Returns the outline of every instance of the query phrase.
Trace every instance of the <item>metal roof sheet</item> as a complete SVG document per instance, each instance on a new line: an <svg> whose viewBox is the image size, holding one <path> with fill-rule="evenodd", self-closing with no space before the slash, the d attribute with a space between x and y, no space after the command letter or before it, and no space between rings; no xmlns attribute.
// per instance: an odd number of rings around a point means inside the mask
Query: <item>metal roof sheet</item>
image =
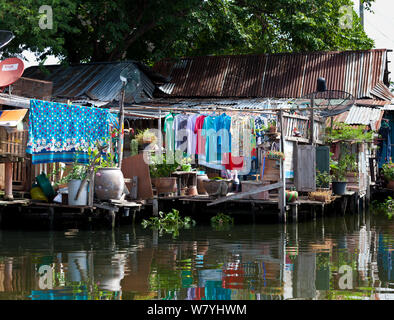
<svg viewBox="0 0 394 320"><path fill-rule="evenodd" d="M126 68L139 70L142 85L141 100L143 101L152 98L155 88L155 84L140 70L136 64L131 61L124 61L122 62L109 62L81 64L68 66L56 65L44 66L47 72L43 71L41 67L35 66L27 68L24 72L24 76L53 82L53 97L58 98L77 99L86 98L94 100L109 102L119 100L119 96L122 86L120 79L120 73ZM134 98L126 93L125 102L134 102Z"/></svg>
<svg viewBox="0 0 394 320"><path fill-rule="evenodd" d="M377 98L390 101L394 97L383 82L387 64L387 49L374 49L374 50L333 52L295 53L272 54L193 57L184 58L178 61L170 59L165 59L156 63L153 69L162 75L171 77L171 81L162 87L163 92L172 97L215 97L219 98L232 97L300 98L316 90L316 81L318 77L325 77L328 89L345 91L357 98Z"/></svg>
<svg viewBox="0 0 394 320"><path fill-rule="evenodd" d="M373 130L376 131L379 129L380 125L384 112L384 108L379 107L375 108L352 106L350 110L341 114L334 116L333 119L334 122L340 122L345 123L351 125L370 125ZM326 124L330 127L330 118L328 118Z"/></svg>

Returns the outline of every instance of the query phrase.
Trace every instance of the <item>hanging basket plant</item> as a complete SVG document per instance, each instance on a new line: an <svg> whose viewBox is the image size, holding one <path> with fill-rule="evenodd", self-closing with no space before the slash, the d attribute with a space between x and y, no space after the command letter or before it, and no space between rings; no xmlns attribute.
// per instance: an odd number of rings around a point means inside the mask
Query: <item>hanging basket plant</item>
<svg viewBox="0 0 394 320"><path fill-rule="evenodd" d="M266 157L271 160L284 160L285 158L284 153L279 151L271 151L273 150L266 152Z"/></svg>

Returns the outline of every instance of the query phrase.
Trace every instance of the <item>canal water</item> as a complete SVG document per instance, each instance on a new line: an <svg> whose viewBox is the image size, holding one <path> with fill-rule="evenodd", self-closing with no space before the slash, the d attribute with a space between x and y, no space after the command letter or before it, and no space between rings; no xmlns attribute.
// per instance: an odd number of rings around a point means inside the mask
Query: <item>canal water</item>
<svg viewBox="0 0 394 320"><path fill-rule="evenodd" d="M142 300L157 299L200 300L222 299L271 300L302 299L394 299L394 272L393 268L394 232L394 221L371 214L339 216L294 224L244 224L218 230L208 225L202 225L186 230L181 230L176 240L169 234L160 235L150 229L143 229L140 225L124 226L113 231L88 231L72 230L49 232L0 231L0 299L17 299L36 300L59 299L63 300L110 299Z"/></svg>

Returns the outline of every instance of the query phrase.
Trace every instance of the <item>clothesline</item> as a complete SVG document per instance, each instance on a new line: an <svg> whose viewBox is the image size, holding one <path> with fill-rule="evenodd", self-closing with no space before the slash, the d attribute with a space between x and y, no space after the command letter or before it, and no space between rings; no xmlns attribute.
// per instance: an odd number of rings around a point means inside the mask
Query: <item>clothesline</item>
<svg viewBox="0 0 394 320"><path fill-rule="evenodd" d="M133 104L133 105L126 107L125 106L125 110L131 110L152 109L165 111L166 110L173 111L171 110L178 111L196 112L207 111L211 111L221 109L228 111L242 112L261 113L267 113L267 111L271 111L270 113L274 113L272 111L292 111L296 110L300 111L311 110L311 107L300 108L300 106L296 107L282 108L277 108L255 109L239 109L219 106L215 105L214 107L209 109L205 108L193 107L193 109L189 108L171 107L158 107L138 105ZM325 106L323 107L313 107L313 110L320 110L328 108Z"/></svg>

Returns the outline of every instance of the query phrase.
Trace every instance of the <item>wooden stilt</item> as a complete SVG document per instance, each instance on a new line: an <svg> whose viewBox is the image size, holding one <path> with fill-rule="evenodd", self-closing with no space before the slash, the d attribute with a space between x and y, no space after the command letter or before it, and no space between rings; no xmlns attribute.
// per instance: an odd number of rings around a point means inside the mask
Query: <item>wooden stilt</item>
<svg viewBox="0 0 394 320"><path fill-rule="evenodd" d="M153 200L153 216L157 217L159 215L158 212L159 214L158 203L158 199L156 196Z"/></svg>
<svg viewBox="0 0 394 320"><path fill-rule="evenodd" d="M53 207L49 207L48 209L48 213L49 223L50 230L53 230L54 228L54 209Z"/></svg>
<svg viewBox="0 0 394 320"><path fill-rule="evenodd" d="M298 204L293 205L291 206L292 214L292 218L293 222L297 223L298 221Z"/></svg>
<svg viewBox="0 0 394 320"><path fill-rule="evenodd" d="M109 211L111 218L111 226L113 230L115 228L115 224L116 216L115 211Z"/></svg>
<svg viewBox="0 0 394 320"><path fill-rule="evenodd" d="M4 164L5 170L5 191L4 200L10 200L10 201L14 199L13 196L12 180L13 172L13 166L12 162L7 162Z"/></svg>

